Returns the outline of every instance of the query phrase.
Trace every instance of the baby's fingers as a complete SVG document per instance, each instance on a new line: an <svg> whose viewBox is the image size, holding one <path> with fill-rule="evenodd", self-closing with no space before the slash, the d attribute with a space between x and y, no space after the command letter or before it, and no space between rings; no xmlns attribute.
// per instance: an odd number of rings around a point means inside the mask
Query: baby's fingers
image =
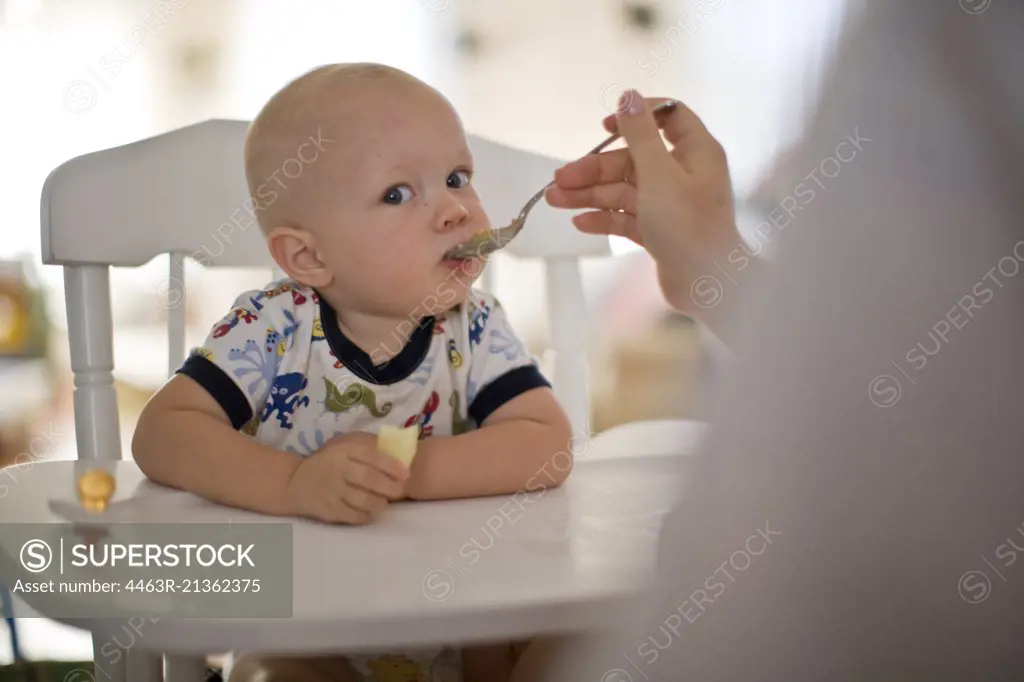
<svg viewBox="0 0 1024 682"><path fill-rule="evenodd" d="M365 449L351 455L350 461L376 471L403 485L410 475L410 470L406 465L386 453L376 450Z"/></svg>
<svg viewBox="0 0 1024 682"><path fill-rule="evenodd" d="M364 525L370 523L373 519L374 514L370 512L355 507L348 503L345 499L341 499L335 504L331 504L331 513L324 516L321 520L331 523L337 523L355 525Z"/></svg>
<svg viewBox="0 0 1024 682"><path fill-rule="evenodd" d="M346 481L349 485L376 495L380 496L386 500L399 498L403 496L408 470L398 462L401 472L406 472L401 478L397 478L388 473L358 461L353 461L352 465L346 475Z"/></svg>
<svg viewBox="0 0 1024 682"><path fill-rule="evenodd" d="M364 489L354 485L350 485L343 491L341 499L342 503L356 511L372 517L379 513L386 507L389 502L387 498L375 492Z"/></svg>

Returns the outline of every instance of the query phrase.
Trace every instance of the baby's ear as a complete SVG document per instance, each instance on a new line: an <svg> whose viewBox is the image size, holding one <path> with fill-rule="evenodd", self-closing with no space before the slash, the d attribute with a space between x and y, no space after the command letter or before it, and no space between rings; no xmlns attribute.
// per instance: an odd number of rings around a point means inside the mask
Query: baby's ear
<svg viewBox="0 0 1024 682"><path fill-rule="evenodd" d="M288 226L278 226L269 231L267 238L268 249L278 266L292 279L308 287L321 288L329 286L333 280L333 276L319 256L315 238L307 230Z"/></svg>

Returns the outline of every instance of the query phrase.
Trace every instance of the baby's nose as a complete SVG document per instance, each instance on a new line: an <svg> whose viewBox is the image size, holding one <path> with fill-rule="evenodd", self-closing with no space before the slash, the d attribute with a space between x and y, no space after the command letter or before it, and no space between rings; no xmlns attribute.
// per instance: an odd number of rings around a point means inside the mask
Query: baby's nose
<svg viewBox="0 0 1024 682"><path fill-rule="evenodd" d="M469 211L462 203L452 199L443 207L439 223L439 227L446 232L466 225L469 221Z"/></svg>

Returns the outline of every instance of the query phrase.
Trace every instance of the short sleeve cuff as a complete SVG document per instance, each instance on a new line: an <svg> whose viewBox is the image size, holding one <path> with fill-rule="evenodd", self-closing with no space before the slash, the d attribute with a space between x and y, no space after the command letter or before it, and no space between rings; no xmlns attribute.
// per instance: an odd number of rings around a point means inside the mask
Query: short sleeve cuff
<svg viewBox="0 0 1024 682"><path fill-rule="evenodd" d="M237 384L217 365L202 355L191 355L176 372L190 377L201 385L219 404L230 420L234 429L239 430L253 417L253 410L245 394Z"/></svg>
<svg viewBox="0 0 1024 682"><path fill-rule="evenodd" d="M535 363L513 369L498 377L481 389L469 407L469 415L478 425L482 424L491 414L503 405L521 394L533 389L545 387L550 388L551 384L540 372Z"/></svg>

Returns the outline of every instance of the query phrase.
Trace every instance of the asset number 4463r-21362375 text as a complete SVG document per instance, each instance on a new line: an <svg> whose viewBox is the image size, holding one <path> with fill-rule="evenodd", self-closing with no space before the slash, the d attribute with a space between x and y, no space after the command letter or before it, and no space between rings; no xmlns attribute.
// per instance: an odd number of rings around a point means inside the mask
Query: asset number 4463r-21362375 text
<svg viewBox="0 0 1024 682"><path fill-rule="evenodd" d="M138 579L127 582L124 589L130 592L163 593L239 593L250 592L255 593L260 591L260 579L183 579L159 578L157 579Z"/></svg>

